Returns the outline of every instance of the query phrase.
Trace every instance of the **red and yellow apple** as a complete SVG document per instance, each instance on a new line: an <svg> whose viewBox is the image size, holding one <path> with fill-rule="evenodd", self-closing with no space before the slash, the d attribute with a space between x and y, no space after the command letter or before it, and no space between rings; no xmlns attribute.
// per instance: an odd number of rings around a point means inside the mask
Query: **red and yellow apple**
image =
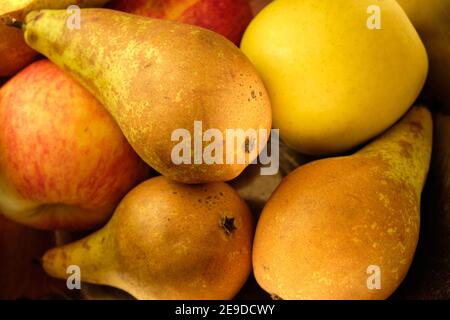
<svg viewBox="0 0 450 320"><path fill-rule="evenodd" d="M40 299L47 296L58 295L68 295L68 290L66 287L65 281L57 280L46 275L39 261L44 252L55 245L55 237L53 232L36 230L17 224L0 215L0 300L10 300L23 298L30 299Z"/></svg>
<svg viewBox="0 0 450 320"><path fill-rule="evenodd" d="M93 228L103 223L108 219L123 196L132 188L148 176L148 168L130 146L117 125L101 104L88 92L47 59L32 64L7 82L0 90L0 211L12 220L38 229L59 230L81 230Z"/></svg>
<svg viewBox="0 0 450 320"><path fill-rule="evenodd" d="M108 5L109 8L143 16L172 20L197 26L212 30L226 37L238 46L245 30L253 17L251 8L247 0L113 0Z"/></svg>

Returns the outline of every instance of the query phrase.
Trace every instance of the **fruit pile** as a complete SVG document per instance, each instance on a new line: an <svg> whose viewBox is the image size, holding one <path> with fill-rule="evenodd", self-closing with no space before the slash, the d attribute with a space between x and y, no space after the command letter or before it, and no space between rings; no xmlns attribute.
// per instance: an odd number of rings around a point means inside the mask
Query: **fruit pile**
<svg viewBox="0 0 450 320"><path fill-rule="evenodd" d="M229 299L250 296L245 290L260 290L277 299L386 299L394 293L405 278L414 260L423 256L420 244L427 244L426 269L412 271L428 284L428 297L450 297L450 239L450 177L450 76L450 1L388 0L276 0L111 0L2 0L0 4L0 251L0 299L74 297L73 289L90 283L118 288L138 299ZM252 288L251 273L260 288ZM421 213L428 228L421 227Z"/></svg>

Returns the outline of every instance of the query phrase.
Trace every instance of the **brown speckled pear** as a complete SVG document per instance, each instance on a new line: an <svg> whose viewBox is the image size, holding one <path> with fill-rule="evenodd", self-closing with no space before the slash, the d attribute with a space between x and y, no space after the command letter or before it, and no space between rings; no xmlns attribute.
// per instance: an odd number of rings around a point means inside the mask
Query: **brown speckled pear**
<svg viewBox="0 0 450 320"><path fill-rule="evenodd" d="M210 128L221 130L226 141L225 129L271 129L271 111L269 99L263 84L254 67L238 48L225 38L211 31L170 21L140 17L105 9L82 9L80 29L69 30L66 25L70 14L61 10L43 10L30 13L26 18L25 39L28 44L74 76L101 101L116 120L129 142L143 160L164 175L174 180L186 183L199 183L230 180L236 177L253 160L250 156L244 164L192 164L175 165L171 158L172 150L181 140L171 141L172 132L177 129L187 129L194 140L194 120L202 121L203 132ZM224 150L224 160L228 151L238 155L248 153L248 142L235 144L234 150ZM258 144L264 145L267 139L265 135Z"/></svg>
<svg viewBox="0 0 450 320"><path fill-rule="evenodd" d="M405 276L412 261L418 240L420 219L420 197L429 166L432 142L432 121L429 111L422 107L414 107L399 123L354 155L327 159L312 162L295 170L283 180L264 208L256 230L253 251L254 272L258 283L268 292L283 299L384 299L393 293Z"/></svg>
<svg viewBox="0 0 450 320"><path fill-rule="evenodd" d="M43 256L43 266L47 273L55 277L66 279L68 265L76 265L80 267L82 281L113 286L124 290L139 299L231 299L240 289L251 271L251 249L253 233L253 223L251 214L246 204L230 186L222 182L200 185L190 185L180 184L161 176L144 182L129 193L120 204L109 223L101 230L77 242L50 250Z"/></svg>

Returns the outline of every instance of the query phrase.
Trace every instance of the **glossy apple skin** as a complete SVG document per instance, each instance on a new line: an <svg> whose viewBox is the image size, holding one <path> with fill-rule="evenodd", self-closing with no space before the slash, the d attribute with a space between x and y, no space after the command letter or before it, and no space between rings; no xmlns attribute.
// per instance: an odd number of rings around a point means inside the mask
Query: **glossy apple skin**
<svg viewBox="0 0 450 320"><path fill-rule="evenodd" d="M252 10L247 0L113 0L108 5L109 8L134 14L155 18L173 20L209 29L223 35L233 42L238 46L246 28L253 17Z"/></svg>
<svg viewBox="0 0 450 320"><path fill-rule="evenodd" d="M105 223L114 210L116 205L129 190L148 176L148 168L130 147L119 128L101 104L88 92L52 63L47 60L41 60L27 67L3 86L0 90L0 211L12 220L38 229L57 230L83 230L93 228Z"/></svg>

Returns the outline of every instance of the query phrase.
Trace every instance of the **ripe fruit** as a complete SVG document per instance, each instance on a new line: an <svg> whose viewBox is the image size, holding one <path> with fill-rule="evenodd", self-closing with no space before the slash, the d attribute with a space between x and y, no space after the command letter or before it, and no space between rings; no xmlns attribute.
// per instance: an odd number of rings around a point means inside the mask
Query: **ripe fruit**
<svg viewBox="0 0 450 320"><path fill-rule="evenodd" d="M257 15L248 28L241 43L241 48L254 64L262 76L272 102L275 128L279 128L281 137L289 146L303 153L320 155L337 153L351 149L383 132L402 116L414 102L422 87L427 74L427 58L425 49L417 33L404 12L394 0L377 1L376 5L381 11L381 29L372 29L370 8L375 4L373 0L301 0L273 1Z"/></svg>
<svg viewBox="0 0 450 320"><path fill-rule="evenodd" d="M245 30L253 17L250 5L247 0L180 0L176 1L170 0L114 0L109 3L107 7L113 9L148 17L166 19L198 26L214 31L226 37L238 46Z"/></svg>
<svg viewBox="0 0 450 320"><path fill-rule="evenodd" d="M50 275L65 279L67 266L76 265L80 267L82 281L114 286L126 291L139 299L231 299L239 290L246 280L251 270L251 245L253 233L253 226L251 214L245 203L230 186L224 183L213 183L205 185L190 185L180 184L161 176L146 181L131 191L122 201L111 219L105 227L93 234L77 242L50 250L43 256L43 266Z"/></svg>
<svg viewBox="0 0 450 320"><path fill-rule="evenodd" d="M164 20L144 18L107 9L84 9L81 14L83 18L81 30L71 30L66 29L67 11L45 10L33 12L28 15L25 31L25 39L29 45L44 54L75 77L101 101L111 114L132 146L145 162L162 174L176 181L187 183L197 183L232 180L258 155L251 153L248 146L255 146L260 152L267 141L268 134L257 141L247 140L237 143L220 157L221 163L192 162L177 164L173 158L173 151L180 141L172 138L178 132L188 133L194 138L195 121L200 121L204 132L210 129L219 131L223 138L214 142L222 146L227 146L226 129L256 130L264 129L268 133L271 126L271 112L270 103L263 84L253 66L237 47L222 37L208 30ZM248 159L244 162L227 161L229 155L232 160L242 155ZM105 37L104 33L114 29L114 37ZM189 151L194 150L196 145L189 144ZM187 160L195 158L192 151Z"/></svg>
<svg viewBox="0 0 450 320"><path fill-rule="evenodd" d="M0 211L14 221L39 229L88 229L102 224L110 217L121 198L134 186L147 177L148 169L132 149L111 117L99 102L81 86L48 60L42 60L31 65L18 74L0 89Z"/></svg>
<svg viewBox="0 0 450 320"><path fill-rule="evenodd" d="M399 123L373 142L353 155L344 157L330 158L312 162L295 170L284 179L266 204L257 226L253 250L254 273L258 282L266 291L283 299L383 299L391 295L406 275L413 258L419 235L421 192L427 175L431 153L432 137L432 120L428 109L416 106Z"/></svg>

